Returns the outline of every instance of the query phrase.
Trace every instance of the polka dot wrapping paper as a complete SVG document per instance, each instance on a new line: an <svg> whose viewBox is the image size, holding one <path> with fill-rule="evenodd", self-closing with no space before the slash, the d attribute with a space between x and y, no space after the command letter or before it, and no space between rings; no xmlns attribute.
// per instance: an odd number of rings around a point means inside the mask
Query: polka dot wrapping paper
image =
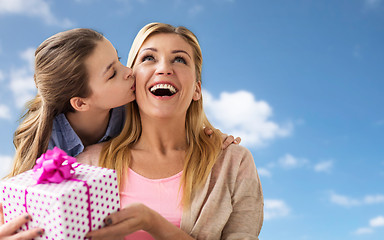
<svg viewBox="0 0 384 240"><path fill-rule="evenodd" d="M84 239L84 236L91 230L99 229L104 226L103 220L108 215L119 210L120 205L120 201L116 174L114 170L98 167L74 163L75 173L71 179L65 180L59 184L55 183L37 184L33 177L33 169L6 180L0 182L1 199L3 204L4 219L6 223L22 214L27 212L32 216L32 220L27 224L22 226L20 230L25 230L36 227L41 227L45 229L45 233L36 239Z"/></svg>

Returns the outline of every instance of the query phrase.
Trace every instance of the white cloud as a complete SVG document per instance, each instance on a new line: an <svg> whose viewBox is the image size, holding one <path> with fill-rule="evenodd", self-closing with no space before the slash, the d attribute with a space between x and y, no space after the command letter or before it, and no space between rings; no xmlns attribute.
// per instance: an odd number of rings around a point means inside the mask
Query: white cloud
<svg viewBox="0 0 384 240"><path fill-rule="evenodd" d="M265 220L269 220L279 218L285 217L289 215L291 210L283 200L275 199L265 199L264 202L264 218Z"/></svg>
<svg viewBox="0 0 384 240"><path fill-rule="evenodd" d="M358 229L355 231L355 234L360 235L366 234L370 234L374 232L373 231L371 228L367 227L363 227Z"/></svg>
<svg viewBox="0 0 384 240"><path fill-rule="evenodd" d="M324 161L319 163L314 166L314 170L317 172L328 172L328 174L331 170L333 166L333 161L331 160L327 160L329 161Z"/></svg>
<svg viewBox="0 0 384 240"><path fill-rule="evenodd" d="M264 177L271 177L272 175L270 171L268 169L264 168L258 168L257 171L259 175L259 176Z"/></svg>
<svg viewBox="0 0 384 240"><path fill-rule="evenodd" d="M73 26L73 23L68 19L59 20L52 12L49 3L45 0L0 0L0 14L21 14L33 17L38 17L44 20L46 24L51 25L56 25L68 28L69 27Z"/></svg>
<svg viewBox="0 0 384 240"><path fill-rule="evenodd" d="M384 227L384 217L382 216L377 216L369 221L369 227L364 227L357 229L354 233L358 235L366 234L370 234L374 232L374 228L380 227Z"/></svg>
<svg viewBox="0 0 384 240"><path fill-rule="evenodd" d="M384 227L384 218L383 216L379 216L375 218L370 220L369 223L371 227Z"/></svg>
<svg viewBox="0 0 384 240"><path fill-rule="evenodd" d="M34 49L29 48L20 54L20 56L26 63L26 65L18 69L11 69L9 76L10 80L10 88L14 96L16 106L20 108L24 106L26 102L30 100L34 97L36 93L36 89L33 77Z"/></svg>
<svg viewBox="0 0 384 240"><path fill-rule="evenodd" d="M11 119L11 115L9 107L5 105L1 104L0 105L0 119Z"/></svg>
<svg viewBox="0 0 384 240"><path fill-rule="evenodd" d="M10 172L13 161L12 156L0 155L0 179L1 179L7 175Z"/></svg>
<svg viewBox="0 0 384 240"><path fill-rule="evenodd" d="M368 195L361 199L356 199L346 196L334 193L330 193L330 201L333 203L346 207L350 207L364 205L377 204L384 203L384 195L376 194L378 195Z"/></svg>
<svg viewBox="0 0 384 240"><path fill-rule="evenodd" d="M361 204L361 202L355 199L350 198L346 196L341 195L333 193L332 193L330 198L331 202L336 204L339 205L346 207L356 206Z"/></svg>
<svg viewBox="0 0 384 240"><path fill-rule="evenodd" d="M369 195L364 198L364 203L369 204L380 203L384 203L384 195Z"/></svg>
<svg viewBox="0 0 384 240"><path fill-rule="evenodd" d="M218 128L223 132L242 137L242 144L245 146L260 147L266 145L267 142L279 137L284 137L289 136L292 131L292 124L287 124L287 126L281 126L269 119L272 115L272 110L266 101L257 101L251 92L245 91L240 91L232 93L224 92L221 93L219 98L215 99L208 91L203 90L204 102L204 107L209 118L214 124Z"/></svg>
<svg viewBox="0 0 384 240"><path fill-rule="evenodd" d="M20 53L20 57L25 61L26 61L28 69L32 72L34 72L34 70L35 50L34 48L29 48L24 51Z"/></svg>
<svg viewBox="0 0 384 240"><path fill-rule="evenodd" d="M286 155L282 157L278 160L278 164L282 167L288 169L297 168L308 164L310 162L306 159L302 158L298 158L293 156L289 154L286 154Z"/></svg>

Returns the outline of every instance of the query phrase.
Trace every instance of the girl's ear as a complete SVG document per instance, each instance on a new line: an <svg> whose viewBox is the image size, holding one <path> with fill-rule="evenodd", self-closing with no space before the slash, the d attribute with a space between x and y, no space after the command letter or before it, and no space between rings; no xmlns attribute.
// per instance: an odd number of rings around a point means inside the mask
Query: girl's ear
<svg viewBox="0 0 384 240"><path fill-rule="evenodd" d="M201 89L201 81L198 81L195 86L195 91L193 95L193 99L194 101L198 101L201 97L202 96Z"/></svg>
<svg viewBox="0 0 384 240"><path fill-rule="evenodd" d="M78 97L74 97L70 99L70 103L73 108L77 111L88 111L89 109L89 105L85 100L84 98Z"/></svg>

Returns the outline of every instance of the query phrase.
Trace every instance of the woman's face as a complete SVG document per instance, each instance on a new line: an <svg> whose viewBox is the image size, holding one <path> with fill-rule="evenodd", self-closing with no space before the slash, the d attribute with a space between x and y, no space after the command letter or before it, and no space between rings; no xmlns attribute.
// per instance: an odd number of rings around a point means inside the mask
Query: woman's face
<svg viewBox="0 0 384 240"><path fill-rule="evenodd" d="M136 100L138 104L142 119L146 115L159 118L167 118L175 116L184 117L189 106L192 100L198 100L201 96L201 87L200 82L196 82L195 66L193 49L183 38L176 34L163 33L159 33L147 38L139 50L133 69L136 80Z"/></svg>
<svg viewBox="0 0 384 240"><path fill-rule="evenodd" d="M88 58L85 63L89 76L89 86L92 92L90 96L86 98L88 103L90 104L90 108L104 110L114 108L128 103L134 100L135 96L134 92L135 88L135 83L134 78L132 75L132 69L129 68L120 63L116 50L108 40L104 38L103 40L98 42L96 47L93 52Z"/></svg>

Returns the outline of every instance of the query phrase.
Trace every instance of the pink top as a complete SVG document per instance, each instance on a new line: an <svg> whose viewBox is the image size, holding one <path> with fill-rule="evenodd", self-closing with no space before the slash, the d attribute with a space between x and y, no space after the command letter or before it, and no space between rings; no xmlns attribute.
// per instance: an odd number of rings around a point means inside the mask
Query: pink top
<svg viewBox="0 0 384 240"><path fill-rule="evenodd" d="M180 203L182 195L182 190L179 191L180 183L182 172L170 177L162 179L148 179L138 174L129 168L129 172L124 178L125 185L120 193L121 201L121 208L123 208L129 204L139 202L156 211L169 221L180 228L180 224L182 215L182 207ZM144 231L138 231L125 237L125 240L133 239L142 240L153 239L151 235Z"/></svg>

